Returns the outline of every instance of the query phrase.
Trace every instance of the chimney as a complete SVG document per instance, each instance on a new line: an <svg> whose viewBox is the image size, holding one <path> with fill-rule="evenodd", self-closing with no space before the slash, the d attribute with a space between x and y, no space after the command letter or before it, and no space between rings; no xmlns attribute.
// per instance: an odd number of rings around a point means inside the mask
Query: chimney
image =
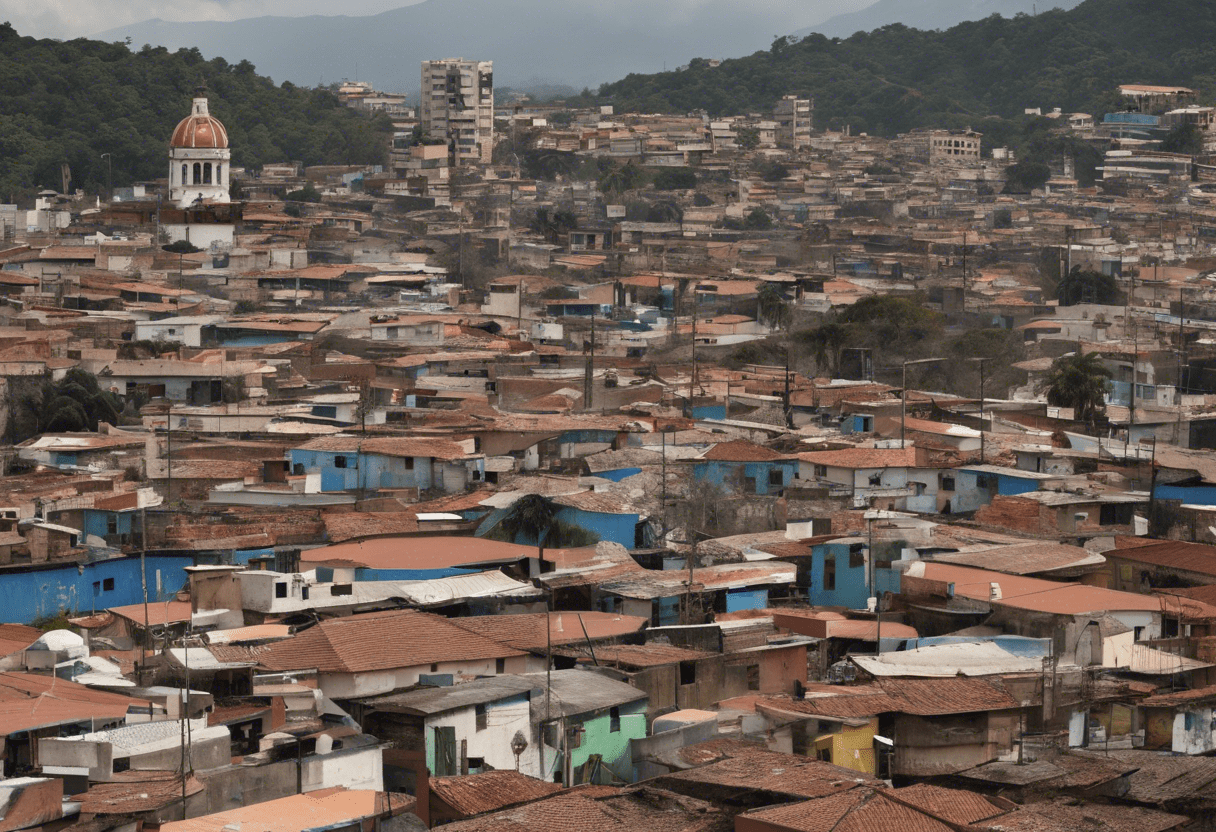
<svg viewBox="0 0 1216 832"><path fill-rule="evenodd" d="M1001 600L1002 596L1001 588L999 582L990 582L990 601L997 601Z"/></svg>

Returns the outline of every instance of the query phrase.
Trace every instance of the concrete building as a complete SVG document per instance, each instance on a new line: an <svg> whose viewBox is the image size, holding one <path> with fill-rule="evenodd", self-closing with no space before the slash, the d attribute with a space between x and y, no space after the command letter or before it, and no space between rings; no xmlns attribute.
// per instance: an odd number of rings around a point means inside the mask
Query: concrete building
<svg viewBox="0 0 1216 832"><path fill-rule="evenodd" d="M928 138L929 146L929 161L931 165L963 165L978 164L980 160L982 135L971 130L959 131L936 130L929 132Z"/></svg>
<svg viewBox="0 0 1216 832"><path fill-rule="evenodd" d="M454 165L490 162L494 145L493 82L493 61L473 61L458 58L421 62L421 90L420 125L424 136L433 141L445 141L449 149L449 158Z"/></svg>
<svg viewBox="0 0 1216 832"><path fill-rule="evenodd" d="M777 123L776 136L777 147L796 150L809 145L813 122L813 104L811 100L792 95L785 95L774 105L774 117Z"/></svg>

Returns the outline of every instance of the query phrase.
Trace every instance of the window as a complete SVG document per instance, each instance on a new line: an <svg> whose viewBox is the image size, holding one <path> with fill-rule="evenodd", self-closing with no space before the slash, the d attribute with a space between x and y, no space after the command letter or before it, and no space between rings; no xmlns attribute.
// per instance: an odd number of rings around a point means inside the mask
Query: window
<svg viewBox="0 0 1216 832"><path fill-rule="evenodd" d="M414 462L415 462L413 457L406 457L405 460L405 470L414 470Z"/></svg>
<svg viewBox="0 0 1216 832"><path fill-rule="evenodd" d="M496 674L501 674L505 673L505 658L498 658L495 662L495 670Z"/></svg>
<svg viewBox="0 0 1216 832"><path fill-rule="evenodd" d="M832 762L831 753L831 745L827 745L817 749L816 754L818 760L823 762L830 763Z"/></svg>
<svg viewBox="0 0 1216 832"><path fill-rule="evenodd" d="M288 585L284 582L277 582L275 585L275 598L284 598L288 597Z"/></svg>
<svg viewBox="0 0 1216 832"><path fill-rule="evenodd" d="M619 707L612 707L610 710L610 733L619 733L621 728L620 715L620 711Z"/></svg>
<svg viewBox="0 0 1216 832"><path fill-rule="evenodd" d="M117 522L117 517L111 514L107 516L107 534L113 535L118 533Z"/></svg>
<svg viewBox="0 0 1216 832"><path fill-rule="evenodd" d="M747 687L748 691L760 691L760 682L759 665L755 664L747 665L746 673Z"/></svg>
<svg viewBox="0 0 1216 832"><path fill-rule="evenodd" d="M333 584L330 589L331 596L349 596L353 595L353 584Z"/></svg>
<svg viewBox="0 0 1216 832"><path fill-rule="evenodd" d="M779 469L770 469L768 477L768 483L770 487L774 486L779 488L784 485L783 472Z"/></svg>
<svg viewBox="0 0 1216 832"><path fill-rule="evenodd" d="M202 175L201 168L201 164L196 162L193 166L193 184L201 184Z"/></svg>
<svg viewBox="0 0 1216 832"><path fill-rule="evenodd" d="M103 580L102 587L103 591L113 591L115 588L115 578L106 578Z"/></svg>
<svg viewBox="0 0 1216 832"><path fill-rule="evenodd" d="M881 486L882 482L881 481L882 476L881 472L869 475L868 480L869 486Z"/></svg>
<svg viewBox="0 0 1216 832"><path fill-rule="evenodd" d="M1132 521L1132 506L1129 504L1107 504L1101 506L1100 515L1100 525L1130 525Z"/></svg>
<svg viewBox="0 0 1216 832"><path fill-rule="evenodd" d="M188 168L187 164L182 164L181 169L181 178L180 182L183 186L188 183Z"/></svg>
<svg viewBox="0 0 1216 832"><path fill-rule="evenodd" d="M836 564L834 555L825 559L823 578L823 590L828 591L834 591L836 587Z"/></svg>
<svg viewBox="0 0 1216 832"><path fill-rule="evenodd" d="M864 567L865 563L865 556L862 546L850 547L849 558L849 565L850 569L855 569Z"/></svg>
<svg viewBox="0 0 1216 832"><path fill-rule="evenodd" d="M305 475L305 470L303 463L294 463L292 467L292 471L293 475Z"/></svg>
<svg viewBox="0 0 1216 832"><path fill-rule="evenodd" d="M439 667L438 663L432 663L430 667L430 672L433 673L437 672Z"/></svg>
<svg viewBox="0 0 1216 832"><path fill-rule="evenodd" d="M211 184L212 178L212 164L208 162L203 165L203 184Z"/></svg>
<svg viewBox="0 0 1216 832"><path fill-rule="evenodd" d="M682 661L679 666L680 678L680 684L683 685L695 684L696 680L696 665L695 661Z"/></svg>
<svg viewBox="0 0 1216 832"><path fill-rule="evenodd" d="M101 590L101 582L93 582L92 587L94 596L100 595Z"/></svg>
<svg viewBox="0 0 1216 832"><path fill-rule="evenodd" d="M482 731L486 729L488 724L487 715L487 708L485 704L479 704L475 706L475 729L478 731Z"/></svg>
<svg viewBox="0 0 1216 832"><path fill-rule="evenodd" d="M347 460L345 456L336 456L334 462L335 468L343 469L347 468Z"/></svg>
<svg viewBox="0 0 1216 832"><path fill-rule="evenodd" d="M215 184L223 184L222 177L222 172L223 164L217 163L215 167Z"/></svg>
<svg viewBox="0 0 1216 832"><path fill-rule="evenodd" d="M940 490L952 492L956 490L955 476L951 475L942 475L941 478Z"/></svg>
<svg viewBox="0 0 1216 832"><path fill-rule="evenodd" d="M814 476L822 478L827 478L827 465L814 465Z"/></svg>
<svg viewBox="0 0 1216 832"><path fill-rule="evenodd" d="M301 600L309 600L309 586L303 585L301 588Z"/></svg>
<svg viewBox="0 0 1216 832"><path fill-rule="evenodd" d="M755 477L749 476L744 477L744 489L745 493L754 494L758 493L757 490L757 481Z"/></svg>

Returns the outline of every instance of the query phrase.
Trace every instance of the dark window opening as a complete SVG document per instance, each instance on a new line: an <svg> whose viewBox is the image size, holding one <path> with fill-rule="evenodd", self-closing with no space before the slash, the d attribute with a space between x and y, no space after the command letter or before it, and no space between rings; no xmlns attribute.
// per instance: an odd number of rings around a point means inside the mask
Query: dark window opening
<svg viewBox="0 0 1216 832"><path fill-rule="evenodd" d="M353 584L333 584L330 589L331 593L331 596L349 596L353 595Z"/></svg>
<svg viewBox="0 0 1216 832"><path fill-rule="evenodd" d="M744 480L744 490L746 493L757 494L757 481L755 477L747 476Z"/></svg>
<svg viewBox="0 0 1216 832"><path fill-rule="evenodd" d="M275 598L284 598L288 597L288 584L281 582L275 584Z"/></svg>
<svg viewBox="0 0 1216 832"><path fill-rule="evenodd" d="M834 591L836 587L836 566L835 557L833 556L825 560L824 566L823 587L824 591Z"/></svg>
<svg viewBox="0 0 1216 832"><path fill-rule="evenodd" d="M434 673L438 671L439 666L438 663L432 663L430 667L430 672Z"/></svg>
<svg viewBox="0 0 1216 832"><path fill-rule="evenodd" d="M755 664L747 666L746 674L747 684L748 691L760 691L760 679L759 666Z"/></svg>
<svg viewBox="0 0 1216 832"><path fill-rule="evenodd" d="M341 469L347 468L347 461L346 457L342 456L336 456L334 462L335 467Z"/></svg>
<svg viewBox="0 0 1216 832"><path fill-rule="evenodd" d="M103 591L113 591L115 588L115 578L104 578L102 586Z"/></svg>
<svg viewBox="0 0 1216 832"><path fill-rule="evenodd" d="M850 569L855 569L864 567L865 563L865 558L864 551L859 547L855 549L851 548L849 554L849 565Z"/></svg>
<svg viewBox="0 0 1216 832"><path fill-rule="evenodd" d="M615 733L619 732L621 728L620 713L619 707L612 707L610 710L610 733Z"/></svg>
<svg viewBox="0 0 1216 832"><path fill-rule="evenodd" d="M694 684L696 681L696 663L693 661L682 661L679 666L680 678L680 684L685 685Z"/></svg>
<svg viewBox="0 0 1216 832"><path fill-rule="evenodd" d="M775 486L780 487L784 484L782 471L779 469L773 469L769 471L768 482L770 486Z"/></svg>
<svg viewBox="0 0 1216 832"><path fill-rule="evenodd" d="M827 466L823 465L814 465L814 476L822 478L827 478Z"/></svg>
<svg viewBox="0 0 1216 832"><path fill-rule="evenodd" d="M488 725L487 714L487 707L483 704L479 704L475 706L475 729L478 731L486 730Z"/></svg>
<svg viewBox="0 0 1216 832"><path fill-rule="evenodd" d="M505 658L498 658L495 662L495 670L496 674L501 674L505 673Z"/></svg>
<svg viewBox="0 0 1216 832"><path fill-rule="evenodd" d="M941 480L941 490L953 492L956 488L955 478L952 476L943 476Z"/></svg>
<svg viewBox="0 0 1216 832"><path fill-rule="evenodd" d="M1132 521L1132 506L1129 504L1122 504L1116 505L1109 504L1101 506L1100 515L1100 525L1129 525Z"/></svg>

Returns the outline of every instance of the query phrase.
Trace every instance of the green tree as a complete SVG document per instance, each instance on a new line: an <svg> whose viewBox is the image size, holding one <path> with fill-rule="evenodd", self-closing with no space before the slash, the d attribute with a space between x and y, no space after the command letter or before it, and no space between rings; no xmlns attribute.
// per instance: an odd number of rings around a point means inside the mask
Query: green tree
<svg viewBox="0 0 1216 832"><path fill-rule="evenodd" d="M1105 398L1111 373L1102 363L1098 353L1092 352L1087 354L1070 354L1056 359L1047 378L1047 402L1053 406L1073 408L1075 419L1093 426L1099 416L1105 414Z"/></svg>
<svg viewBox="0 0 1216 832"><path fill-rule="evenodd" d="M748 150L752 150L759 146L760 140L759 131L754 128L743 127L736 130L736 143L741 149Z"/></svg>
<svg viewBox="0 0 1216 832"><path fill-rule="evenodd" d="M745 229L752 230L766 230L772 228L773 224L772 218L763 208L755 207L745 217L743 225Z"/></svg>
<svg viewBox="0 0 1216 832"><path fill-rule="evenodd" d="M1161 142L1161 150L1168 152L1195 156L1204 153L1204 134L1195 124L1181 124L1171 130Z"/></svg>
<svg viewBox="0 0 1216 832"><path fill-rule="evenodd" d="M792 318L790 303L781 292L779 288L772 283L764 282L757 293L757 312L758 320L775 328L782 329L788 326Z"/></svg>
<svg viewBox="0 0 1216 832"><path fill-rule="evenodd" d="M1035 190L1043 188L1051 177L1051 168L1046 164L1041 162L1024 160L1006 168L1006 181L1004 192L1010 194L1028 194Z"/></svg>
<svg viewBox="0 0 1216 832"><path fill-rule="evenodd" d="M852 341L853 325L830 320L815 327L799 331L796 335L798 340L809 352L816 365L817 371L831 378L837 377L840 371L842 351Z"/></svg>
<svg viewBox="0 0 1216 832"><path fill-rule="evenodd" d="M58 382L44 380L28 385L18 385L16 391L10 391L9 433L12 442L19 442L41 433L97 431L100 423L119 424L123 406L121 397L102 389L94 375L80 368L73 368Z"/></svg>
<svg viewBox="0 0 1216 832"><path fill-rule="evenodd" d="M558 242L563 235L578 227L578 218L571 210L559 210L552 212L546 207L538 207L529 225L529 229L552 242Z"/></svg>
<svg viewBox="0 0 1216 832"><path fill-rule="evenodd" d="M318 203L322 201L322 196L315 186L312 182L307 182L303 188L295 191L290 192L285 195L285 200L292 202L299 202Z"/></svg>
<svg viewBox="0 0 1216 832"><path fill-rule="evenodd" d="M1071 272L1062 279L1057 286L1056 296L1062 306L1068 306L1086 303L1112 305L1120 303L1122 294L1114 278L1110 275L1090 270L1083 270L1078 266L1074 266Z"/></svg>
<svg viewBox="0 0 1216 832"><path fill-rule="evenodd" d="M697 187L697 176L692 169L685 167L666 167L660 169L655 175L653 181L654 187L658 190L689 190Z"/></svg>

